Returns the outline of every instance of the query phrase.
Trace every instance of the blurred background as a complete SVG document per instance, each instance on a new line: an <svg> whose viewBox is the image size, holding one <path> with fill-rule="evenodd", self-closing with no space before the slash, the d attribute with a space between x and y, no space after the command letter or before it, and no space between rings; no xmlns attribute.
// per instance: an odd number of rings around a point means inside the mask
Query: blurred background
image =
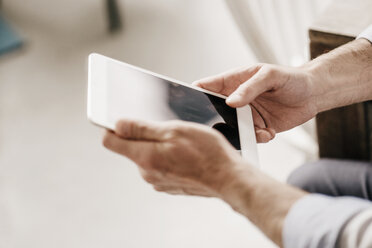
<svg viewBox="0 0 372 248"><path fill-rule="evenodd" d="M8 0L1 3L1 25L13 28L8 32L0 32L0 41L11 41L14 46L4 47L0 57L0 247L71 247L131 247L135 248L150 247L162 248L185 247L276 247L251 224L219 200L194 197L170 196L156 192L140 178L135 166L129 161L104 149L101 144L102 130L90 124L86 116L87 57L89 53L96 52L187 82L237 67L263 62L298 65L308 60L307 30L310 23L327 5L329 1L317 0L128 0L119 1L105 0L47 0ZM262 170L283 182L294 168L317 157L317 148L312 121L302 126L279 135L274 141L259 146ZM22 46L17 50L7 51Z"/></svg>

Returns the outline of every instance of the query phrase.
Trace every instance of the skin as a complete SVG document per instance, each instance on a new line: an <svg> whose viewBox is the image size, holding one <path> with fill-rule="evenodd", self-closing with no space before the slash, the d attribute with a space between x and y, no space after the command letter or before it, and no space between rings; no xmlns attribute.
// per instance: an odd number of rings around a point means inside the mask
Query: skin
<svg viewBox="0 0 372 248"><path fill-rule="evenodd" d="M236 70L216 76L204 79L194 82L194 85L225 95L229 97L226 102L232 107L241 107L250 104L252 108L257 141L263 143L267 142L274 138L276 133L285 131L305 122L313 117L316 113L316 109L311 100L311 83L310 76L303 70L299 68L294 68L265 64L260 64L250 67Z"/></svg>
<svg viewBox="0 0 372 248"><path fill-rule="evenodd" d="M154 186L155 190L175 194L197 195L220 198L230 205L233 209L245 216L261 229L275 243L282 247L282 233L284 220L293 204L308 193L277 181L251 166L238 155L234 149L220 133L203 125L178 121L160 122L153 122L137 120L123 120L118 122L114 132L108 131L102 141L105 147L134 161L138 166L144 179ZM253 115L258 142L267 142L273 138L276 133L290 129L312 118L319 112L336 107L372 99L372 45L363 38L350 43L297 68L263 64L242 68L194 82L199 86L228 96L227 103L234 108L250 104L254 109Z"/></svg>

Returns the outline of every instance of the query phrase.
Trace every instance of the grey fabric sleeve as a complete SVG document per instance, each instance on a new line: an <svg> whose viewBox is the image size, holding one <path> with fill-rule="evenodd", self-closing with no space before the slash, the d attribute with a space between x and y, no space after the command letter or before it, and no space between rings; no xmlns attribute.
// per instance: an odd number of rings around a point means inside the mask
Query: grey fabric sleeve
<svg viewBox="0 0 372 248"><path fill-rule="evenodd" d="M372 25L371 25L361 33L357 38L357 39L362 38L364 38L368 40L372 43Z"/></svg>
<svg viewBox="0 0 372 248"><path fill-rule="evenodd" d="M368 248L372 247L372 208L369 208L363 211L362 211L353 217L346 225L339 238L339 248Z"/></svg>
<svg viewBox="0 0 372 248"><path fill-rule="evenodd" d="M340 233L345 224L355 215L367 208L372 207L372 204L368 201L352 197L332 197L316 194L309 194L295 203L290 210L285 220L282 234L283 236L283 244L285 248L331 248L335 247Z"/></svg>

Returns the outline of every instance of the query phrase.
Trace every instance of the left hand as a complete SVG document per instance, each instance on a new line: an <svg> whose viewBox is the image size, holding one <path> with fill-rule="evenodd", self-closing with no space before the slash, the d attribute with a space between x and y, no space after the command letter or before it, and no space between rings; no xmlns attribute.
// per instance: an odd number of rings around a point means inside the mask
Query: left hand
<svg viewBox="0 0 372 248"><path fill-rule="evenodd" d="M295 202L307 193L278 182L243 161L241 157L225 138L222 134L211 128L198 124L179 121L159 122L151 122L127 120L118 121L115 132L107 131L102 143L109 149L125 156L132 160L138 165L145 180L153 185L156 190L174 194L183 194L216 197L220 198L230 205L236 211L244 215L262 230L266 235L280 246L282 245L282 235L283 223L288 212Z"/></svg>
<svg viewBox="0 0 372 248"><path fill-rule="evenodd" d="M108 130L103 140L104 147L127 157L136 163L139 167L142 175L145 180L154 186L157 191L161 191L173 194L182 194L219 197L224 187L233 181L237 173L246 167L237 151L230 145L223 135L209 127L198 124L179 121L157 122L126 120L122 120L117 123L114 133Z"/></svg>

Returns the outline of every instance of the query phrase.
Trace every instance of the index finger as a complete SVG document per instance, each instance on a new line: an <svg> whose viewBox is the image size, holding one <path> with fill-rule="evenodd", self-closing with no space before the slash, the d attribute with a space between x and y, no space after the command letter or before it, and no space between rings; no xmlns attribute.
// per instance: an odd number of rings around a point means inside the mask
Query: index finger
<svg viewBox="0 0 372 248"><path fill-rule="evenodd" d="M231 70L217 75L201 79L194 82L193 81L193 85L212 91L218 93L228 96L237 89L239 85L243 83L252 77L262 66L262 64L256 64L258 65L236 69Z"/></svg>
<svg viewBox="0 0 372 248"><path fill-rule="evenodd" d="M162 139L166 130L164 123L153 121L138 120L128 119L120 119L116 124L115 133L122 138L135 140L152 141L158 141Z"/></svg>
<svg viewBox="0 0 372 248"><path fill-rule="evenodd" d="M146 162L151 154L153 154L155 146L155 142L151 141L146 141L130 140L121 138L111 131L107 131L103 139L103 143L104 147L114 152L122 155L128 158L133 161L137 164L141 166L146 166Z"/></svg>

